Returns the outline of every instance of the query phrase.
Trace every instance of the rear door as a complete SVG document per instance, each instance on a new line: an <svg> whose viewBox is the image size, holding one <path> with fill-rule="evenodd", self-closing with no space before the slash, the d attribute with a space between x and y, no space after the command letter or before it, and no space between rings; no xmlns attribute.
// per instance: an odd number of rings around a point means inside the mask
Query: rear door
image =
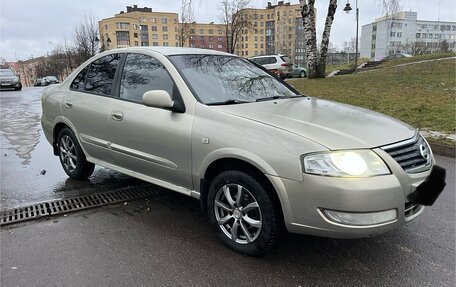
<svg viewBox="0 0 456 287"><path fill-rule="evenodd" d="M109 133L109 122L111 115L111 107L114 78L121 58L121 54L111 54L96 60L83 69L75 78L70 86L70 90L66 94L62 101L62 114L71 124L73 129L80 141L80 143L88 156L108 162L113 162L112 154L109 149L109 142L107 141Z"/></svg>

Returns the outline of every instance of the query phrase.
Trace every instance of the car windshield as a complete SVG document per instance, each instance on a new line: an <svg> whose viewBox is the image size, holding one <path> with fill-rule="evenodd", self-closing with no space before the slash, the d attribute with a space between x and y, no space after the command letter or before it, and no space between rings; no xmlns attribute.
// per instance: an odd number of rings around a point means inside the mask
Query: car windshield
<svg viewBox="0 0 456 287"><path fill-rule="evenodd" d="M206 104L217 104L215 103L229 104L251 102L266 99L293 97L298 95L271 75L244 59L232 56L212 55L177 55L170 57L174 64L182 73L200 101Z"/></svg>
<svg viewBox="0 0 456 287"><path fill-rule="evenodd" d="M10 70L0 70L0 76L15 76L15 74Z"/></svg>
<svg viewBox="0 0 456 287"><path fill-rule="evenodd" d="M48 80L52 80L56 81L58 79L54 76L47 76L46 79Z"/></svg>

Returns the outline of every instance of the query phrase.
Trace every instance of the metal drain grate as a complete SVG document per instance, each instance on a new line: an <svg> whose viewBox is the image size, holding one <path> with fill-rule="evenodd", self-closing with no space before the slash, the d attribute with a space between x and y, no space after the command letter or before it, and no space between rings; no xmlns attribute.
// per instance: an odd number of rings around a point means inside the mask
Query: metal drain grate
<svg viewBox="0 0 456 287"><path fill-rule="evenodd" d="M131 187L95 194L64 199L54 200L23 207L20 207L9 210L2 211L0 215L0 226L6 225L28 220L54 215L62 214L74 211L117 203L143 198L159 194L160 188L152 185L147 185L143 186L139 186Z"/></svg>

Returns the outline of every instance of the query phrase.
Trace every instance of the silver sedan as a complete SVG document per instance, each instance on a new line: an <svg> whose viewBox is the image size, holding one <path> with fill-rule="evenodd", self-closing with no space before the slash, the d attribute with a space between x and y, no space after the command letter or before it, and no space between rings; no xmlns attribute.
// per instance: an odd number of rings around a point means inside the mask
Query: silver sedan
<svg viewBox="0 0 456 287"><path fill-rule="evenodd" d="M97 55L78 68L63 82L45 89L42 99L43 112L42 121L43 130L68 176L78 180L92 175L95 163L201 200L202 211L207 213L217 235L226 245L239 252L251 255L263 253L274 247L283 227L292 232L338 238L367 237L398 228L421 214L425 205L431 205L444 187L445 171L435 165L434 158L427 142L414 128L393 118L368 110L301 95L286 83L270 75L267 71L245 59L230 54L208 50L164 47L143 47L111 50Z"/></svg>

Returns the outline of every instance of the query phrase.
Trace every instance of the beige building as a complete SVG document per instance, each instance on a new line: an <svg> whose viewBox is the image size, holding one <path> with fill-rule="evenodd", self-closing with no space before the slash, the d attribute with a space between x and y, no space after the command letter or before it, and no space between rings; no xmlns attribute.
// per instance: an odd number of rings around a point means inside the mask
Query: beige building
<svg viewBox="0 0 456 287"><path fill-rule="evenodd" d="M113 17L104 19L99 22L100 44L103 50L107 50L115 48L138 46L178 46L179 38L179 33L178 14L165 12L153 12L151 7L138 8L136 4L135 6L127 6L127 12L122 11Z"/></svg>
<svg viewBox="0 0 456 287"><path fill-rule="evenodd" d="M263 9L244 9L242 11L251 23L250 28L245 28L237 44L235 53L241 56L250 57L261 55L276 54L284 54L289 55L293 62L303 66L304 62L305 46L303 24L299 4L284 3L284 1L279 1L277 5L272 5L269 1L267 7Z"/></svg>
<svg viewBox="0 0 456 287"><path fill-rule="evenodd" d="M140 8L135 5L126 7L126 12L122 11L114 16L99 21L100 45L102 50L108 50L114 48L137 46L182 46L227 51L227 38L224 24L206 23L179 23L179 17L177 13L155 12L149 7ZM295 64L304 65L304 33L299 4L290 4L280 0L276 6L268 2L267 8L257 9L252 8L241 10L243 17L247 17L250 24L245 28L239 36L235 51L237 55L245 57L273 54L287 54Z"/></svg>

